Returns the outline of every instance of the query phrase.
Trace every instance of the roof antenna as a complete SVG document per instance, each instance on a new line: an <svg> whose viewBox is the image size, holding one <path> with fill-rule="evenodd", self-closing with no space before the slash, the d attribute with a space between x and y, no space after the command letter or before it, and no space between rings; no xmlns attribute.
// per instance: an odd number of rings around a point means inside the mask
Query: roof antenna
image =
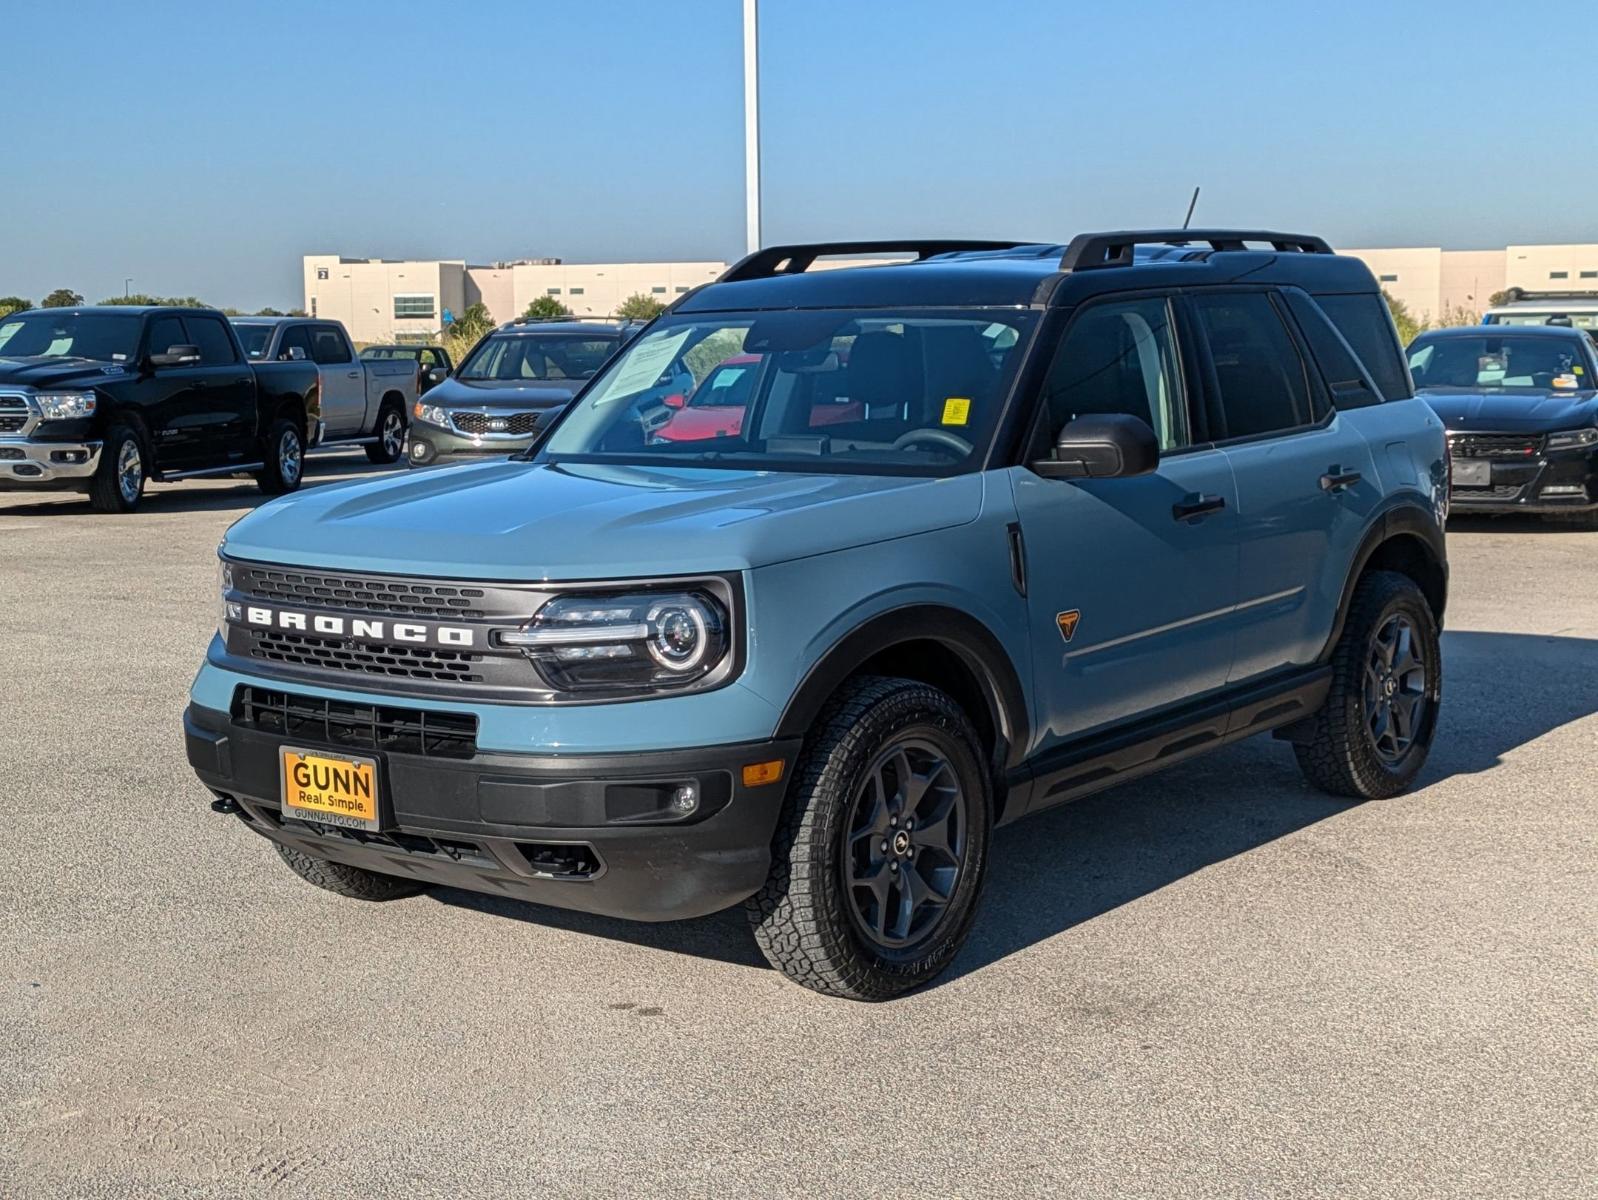
<svg viewBox="0 0 1598 1200"><path fill-rule="evenodd" d="M1195 186L1186 216L1182 225L1183 230L1188 229L1197 204L1200 192L1200 186Z"/></svg>

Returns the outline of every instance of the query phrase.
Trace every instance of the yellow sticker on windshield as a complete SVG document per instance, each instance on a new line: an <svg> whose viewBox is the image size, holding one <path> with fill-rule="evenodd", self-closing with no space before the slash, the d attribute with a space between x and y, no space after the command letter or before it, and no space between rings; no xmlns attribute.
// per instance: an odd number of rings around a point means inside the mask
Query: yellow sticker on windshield
<svg viewBox="0 0 1598 1200"><path fill-rule="evenodd" d="M970 398L962 398L952 397L945 400L940 424L947 426L964 426L968 424L971 402Z"/></svg>
<svg viewBox="0 0 1598 1200"><path fill-rule="evenodd" d="M1572 366L1573 373L1579 376L1585 373L1583 367L1579 365Z"/></svg>

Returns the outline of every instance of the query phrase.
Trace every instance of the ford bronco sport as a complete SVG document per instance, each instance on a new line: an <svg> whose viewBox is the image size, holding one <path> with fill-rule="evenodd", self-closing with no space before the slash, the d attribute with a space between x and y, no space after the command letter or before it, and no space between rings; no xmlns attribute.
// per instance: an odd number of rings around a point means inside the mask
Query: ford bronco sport
<svg viewBox="0 0 1598 1200"><path fill-rule="evenodd" d="M953 960L975 919L994 827L1266 730L1289 742L1311 782L1340 797L1388 798L1409 786L1426 758L1439 716L1447 463L1442 423L1414 394L1394 330L1369 270L1310 236L1225 230L1087 234L1063 246L961 242L854 243L767 248L681 299L614 358L527 454L455 470L322 487L264 507L231 527L221 548L221 625L195 682L185 720L188 756L219 811L235 813L307 880L348 897L387 900L439 883L641 921L699 916L742 901L768 960L799 983L836 996L881 1000L932 979ZM662 379L688 374L698 383L731 358L756 373L735 431L687 440L661 439ZM896 252L914 261L809 272L818 256Z"/></svg>

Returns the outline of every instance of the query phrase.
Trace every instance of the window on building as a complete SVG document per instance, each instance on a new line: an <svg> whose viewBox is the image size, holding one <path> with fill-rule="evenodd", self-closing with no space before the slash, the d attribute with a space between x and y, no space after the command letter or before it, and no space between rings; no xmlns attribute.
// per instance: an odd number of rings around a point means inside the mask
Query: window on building
<svg viewBox="0 0 1598 1200"><path fill-rule="evenodd" d="M663 286L655 286L651 288L651 294L666 294L667 288Z"/></svg>
<svg viewBox="0 0 1598 1200"><path fill-rule="evenodd" d="M1193 303L1209 350L1229 438L1261 435L1308 425L1313 421L1307 373L1299 351L1269 295L1263 293L1217 294L1194 296Z"/></svg>
<svg viewBox="0 0 1598 1200"><path fill-rule="evenodd" d="M1584 270L1579 273L1579 277L1583 279L1598 279L1598 270Z"/></svg>
<svg viewBox="0 0 1598 1200"><path fill-rule="evenodd" d="M395 294L394 299L394 318L399 319L433 319L436 315L436 298L429 294Z"/></svg>
<svg viewBox="0 0 1598 1200"><path fill-rule="evenodd" d="M1552 280L1563 280L1569 278L1569 271L1551 271L1548 276Z"/></svg>
<svg viewBox="0 0 1598 1200"><path fill-rule="evenodd" d="M1387 283L1396 283L1398 280L1398 274L1383 274L1378 277L1380 282Z"/></svg>
<svg viewBox="0 0 1598 1200"><path fill-rule="evenodd" d="M562 294L562 289L557 287L546 288L546 294L553 296L557 296Z"/></svg>
<svg viewBox="0 0 1598 1200"><path fill-rule="evenodd" d="M317 280L327 280L329 277L329 269L325 267L318 267L316 273Z"/></svg>
<svg viewBox="0 0 1598 1200"><path fill-rule="evenodd" d="M584 294L585 289L581 287L573 287L569 289L568 295L579 296Z"/></svg>
<svg viewBox="0 0 1598 1200"><path fill-rule="evenodd" d="M686 285L678 285L675 289L676 294L684 294L686 293L691 289Z"/></svg>

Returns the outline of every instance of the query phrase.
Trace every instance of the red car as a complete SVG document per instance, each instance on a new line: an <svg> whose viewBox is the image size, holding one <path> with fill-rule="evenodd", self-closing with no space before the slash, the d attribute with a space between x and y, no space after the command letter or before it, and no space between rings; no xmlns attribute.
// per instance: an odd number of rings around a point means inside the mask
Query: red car
<svg viewBox="0 0 1598 1200"><path fill-rule="evenodd" d="M735 355L717 364L688 397L675 393L664 398L664 404L675 410L669 420L653 434L657 441L689 441L739 436L747 404L759 375L760 355ZM811 410L809 426L815 428L859 420L863 414L862 405L845 401L841 403L818 404Z"/></svg>

